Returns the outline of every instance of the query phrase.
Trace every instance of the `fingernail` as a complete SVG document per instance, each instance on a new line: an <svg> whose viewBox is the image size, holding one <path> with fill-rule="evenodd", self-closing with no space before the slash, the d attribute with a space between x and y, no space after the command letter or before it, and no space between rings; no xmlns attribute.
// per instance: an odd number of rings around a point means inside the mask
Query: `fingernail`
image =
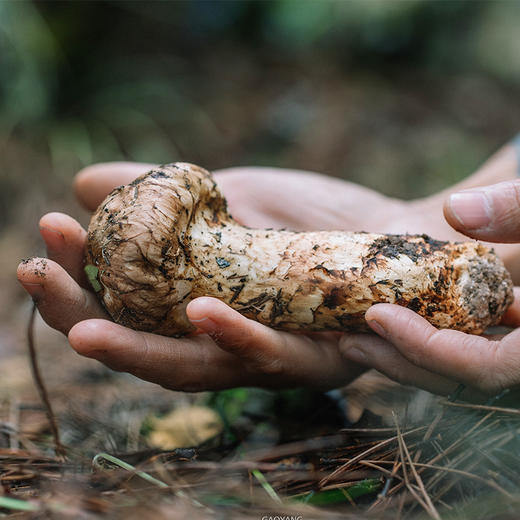
<svg viewBox="0 0 520 520"><path fill-rule="evenodd" d="M200 319L191 319L190 322L207 334L211 334L217 332L218 328L217 324L209 318L205 317Z"/></svg>
<svg viewBox="0 0 520 520"><path fill-rule="evenodd" d="M383 326L378 322L374 320L371 320L367 322L371 329L383 338L387 336L387 333Z"/></svg>
<svg viewBox="0 0 520 520"><path fill-rule="evenodd" d="M49 231L49 232L54 234L59 237L64 238L64 234L60 231L50 227L46 226L40 226L41 231L42 230Z"/></svg>
<svg viewBox="0 0 520 520"><path fill-rule="evenodd" d="M49 247L52 249L57 249L63 247L64 241L64 235L62 232L46 226L40 226L40 230L47 245Z"/></svg>
<svg viewBox="0 0 520 520"><path fill-rule="evenodd" d="M464 191L452 194L449 199L449 204L452 212L459 222L468 230L475 230L487 227L491 223L492 213L492 209L488 199L482 191Z"/></svg>
<svg viewBox="0 0 520 520"><path fill-rule="evenodd" d="M42 285L37 283L23 282L21 284L24 288L35 301L36 301L42 298L44 293L44 290Z"/></svg>

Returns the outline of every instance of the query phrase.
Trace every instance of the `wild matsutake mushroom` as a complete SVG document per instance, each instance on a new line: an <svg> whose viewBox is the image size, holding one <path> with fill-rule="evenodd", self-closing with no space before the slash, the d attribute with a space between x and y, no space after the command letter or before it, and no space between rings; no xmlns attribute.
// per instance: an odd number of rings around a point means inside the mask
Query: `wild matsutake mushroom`
<svg viewBox="0 0 520 520"><path fill-rule="evenodd" d="M88 234L87 268L95 290L114 321L132 328L170 336L184 335L196 329L188 320L185 310L188 303L198 296L212 296L223 301L244 315L276 329L305 332L318 331L368 331L363 314L372 305L379 302L396 303L413 309L439 328L452 328L471 333L482 333L488 326L496 324L512 301L512 281L502 262L492 250L477 242L452 243L434 240L425 235L387 235L359 232L328 231L308 232L249 228L238 224L228 213L226 202L209 172L193 164L175 163L156 168L127 185L116 188L105 200L92 217Z"/></svg>

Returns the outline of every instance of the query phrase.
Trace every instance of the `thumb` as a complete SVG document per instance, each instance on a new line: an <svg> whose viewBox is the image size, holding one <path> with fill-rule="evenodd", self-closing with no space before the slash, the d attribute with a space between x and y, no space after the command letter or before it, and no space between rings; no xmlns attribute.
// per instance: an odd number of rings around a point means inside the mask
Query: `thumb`
<svg viewBox="0 0 520 520"><path fill-rule="evenodd" d="M453 193L444 204L444 215L449 224L458 231L472 238L494 242L520 242L520 180L515 180Z"/></svg>

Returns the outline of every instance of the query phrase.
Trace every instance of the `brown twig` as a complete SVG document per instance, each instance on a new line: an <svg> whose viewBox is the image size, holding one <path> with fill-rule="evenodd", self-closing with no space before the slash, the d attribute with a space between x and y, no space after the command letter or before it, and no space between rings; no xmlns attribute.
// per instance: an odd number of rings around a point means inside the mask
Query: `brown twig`
<svg viewBox="0 0 520 520"><path fill-rule="evenodd" d="M483 483L499 492L509 499L513 499L516 498L495 482L484 478L471 472L450 467L424 463L414 462L413 464L418 467L435 470L437 471L451 473L469 478L476 481ZM390 475L392 472L375 464L369 460L364 460L359 463L378 470L386 474ZM376 461L380 464L390 464L392 461ZM408 461L406 465L410 465Z"/></svg>
<svg viewBox="0 0 520 520"><path fill-rule="evenodd" d="M345 435L329 435L331 436L315 437L301 441L297 441L268 448L263 448L247 452L243 456L244 459L255 461L266 461L296 455L301 453L329 449L340 445L345 439Z"/></svg>
<svg viewBox="0 0 520 520"><path fill-rule="evenodd" d="M468 430L463 434L453 443L445 449L440 451L439 453L428 461L431 465L441 459L445 458L448 454L452 452L467 438L476 430L486 421L493 416L494 412L495 411L491 411L483 417L475 424ZM403 487L404 483L401 482L389 490L388 495L392 495L398 491ZM430 480L425 486L429 488L431 484ZM419 470L420 474L425 468Z"/></svg>
<svg viewBox="0 0 520 520"><path fill-rule="evenodd" d="M365 466L378 470L389 478L396 478L403 481L403 477L397 474L398 469L403 466L400 461L391 462L393 461L377 461L377 464L370 460L362 460L358 464ZM380 466L379 464L384 463L382 462L393 464L392 470L389 470Z"/></svg>
<svg viewBox="0 0 520 520"><path fill-rule="evenodd" d="M384 462L393 464L392 470L391 472L377 465L378 469L387 475L386 481L382 491L379 494L376 499L368 509L369 512L375 510L385 502L389 501L388 494L392 484L396 478L402 482L403 478L397 474L402 465L399 459L399 452L396 450L393 461L384 461ZM370 460L366 461L359 461L359 465L369 465L369 467L375 467L374 462ZM382 459L376 459L379 464L383 462Z"/></svg>
<svg viewBox="0 0 520 520"><path fill-rule="evenodd" d="M423 438L423 444L430 440L431 437L436 428L443 416L443 410L440 410L440 411L430 425ZM414 461L418 461L420 458L422 454L422 449L418 449L415 455L414 460Z"/></svg>
<svg viewBox="0 0 520 520"><path fill-rule="evenodd" d="M459 439L443 450L437 455L429 460L427 464L433 464L442 459L447 460L450 465L454 466L471 457L475 463L476 459L473 452L466 450L461 452L454 458L450 460L446 456L453 452L463 442L465 438L469 438L476 430L480 435L484 430L484 428L478 432L478 427L480 427L485 420L492 416L494 412L490 412L464 434ZM439 479L439 473L430 478L427 484L428 487L433 486ZM497 441L497 439L492 437L487 439L480 446L481 448L489 444L494 445Z"/></svg>
<svg viewBox="0 0 520 520"><path fill-rule="evenodd" d="M377 451L377 450L394 442L398 439L397 435L392 437L384 440L376 444L370 448L350 459L326 477L319 482L320 488L324 486L331 480L336 478L347 470L351 466L358 461L366 458L366 456ZM405 432L402 436L404 437L423 430L427 428L426 426L421 426Z"/></svg>
<svg viewBox="0 0 520 520"><path fill-rule="evenodd" d="M487 442L487 444L491 444L494 450L495 449L499 448L506 444L512 440L513 436L512 434L507 434L500 439L493 439ZM456 479L450 482L441 490L436 494L435 499L438 500L443 496L457 483L458 479ZM472 461L466 466L465 471L470 471L479 465L483 457L482 456L478 457L473 457ZM464 457L465 459L469 458L469 455ZM440 479L437 477L437 481ZM434 480L432 478L430 481Z"/></svg>
<svg viewBox="0 0 520 520"><path fill-rule="evenodd" d="M446 401L441 401L440 404L444 406L457 407L478 410L490 411L509 414L510 415L520 415L520 409L512 408L508 408L498 407L487 405L481 405L465 403L457 403Z"/></svg>
<svg viewBox="0 0 520 520"><path fill-rule="evenodd" d="M402 446L404 453L409 464L413 475L416 482L417 483L427 505L427 509L430 515L436 520L442 520L430 497L426 490L423 482L416 469L413 461L405 441L401 434L397 416L393 411L394 418L399 437L399 441ZM403 463L406 464L406 462L403 458ZM403 472L404 470L406 466L403 466Z"/></svg>
<svg viewBox="0 0 520 520"><path fill-rule="evenodd" d="M19 444L20 416L19 401L14 397L9 404L9 423L13 429L9 434L9 446L13 451L19 448L20 442Z"/></svg>
<svg viewBox="0 0 520 520"><path fill-rule="evenodd" d="M404 479L406 487L414 497L418 503L422 506L429 515L436 520L440 520L440 516L434 506L429 496L426 492L422 481L418 475L403 438L398 422L397 417L393 411L392 413L396 425L397 433L397 437ZM414 477L419 487L419 491L422 493L423 497L421 498L415 489L410 480L407 469L407 460Z"/></svg>
<svg viewBox="0 0 520 520"><path fill-rule="evenodd" d="M34 339L34 327L36 315L36 306L34 303L33 305L28 325L27 333L29 356L30 364L33 377L35 384L44 407L54 441L55 451L57 456L64 457L66 453L66 449L61 442L57 422L48 395L44 382L39 369Z"/></svg>

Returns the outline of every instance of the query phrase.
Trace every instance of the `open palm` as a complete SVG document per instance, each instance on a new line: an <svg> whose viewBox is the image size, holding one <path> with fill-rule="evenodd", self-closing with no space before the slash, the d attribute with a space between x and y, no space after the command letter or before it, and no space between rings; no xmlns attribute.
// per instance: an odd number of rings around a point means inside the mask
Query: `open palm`
<svg viewBox="0 0 520 520"><path fill-rule="evenodd" d="M198 328L199 334L187 338L177 339L132 330L111 322L91 290L83 272L86 231L72 217L59 213L49 213L40 220L40 231L47 245L48 259L36 258L20 264L17 277L37 303L41 315L49 325L67 334L71 345L79 354L97 359L115 370L125 371L168 388L187 391L211 390L248 385L275 387L306 385L325 389L337 387L354 379L366 369L342 356L339 347L340 333L326 333L307 335L275 331L246 318L215 298L197 298L187 308L188 317ZM403 204L356 185L312 173L258 168L238 168L215 173L215 177L228 201L231 212L238 221L252 227L288 227L294 229L377 229L388 219L388 215L401 213ZM75 185L77 195L81 203L92 212L114 187L129 182L153 166L133 163L109 163L89 167L78 174Z"/></svg>

